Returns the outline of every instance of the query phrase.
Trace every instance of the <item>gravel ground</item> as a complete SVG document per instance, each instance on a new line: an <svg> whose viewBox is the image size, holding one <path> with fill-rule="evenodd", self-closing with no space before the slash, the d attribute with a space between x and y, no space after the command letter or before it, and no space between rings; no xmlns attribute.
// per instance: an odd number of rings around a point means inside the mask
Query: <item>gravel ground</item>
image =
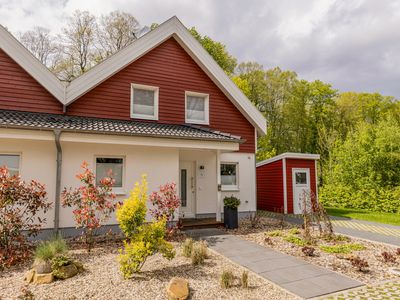
<svg viewBox="0 0 400 300"><path fill-rule="evenodd" d="M289 229L296 226L286 223L282 227L280 222L272 218L262 217L259 222L256 228L252 228L248 220L242 220L238 230L228 232L236 234L247 240L255 242L266 247L271 247L276 250L302 259L315 265L321 266L336 272L343 274L367 284L373 284L387 280L400 279L400 276L388 272L389 267L400 267L400 256L397 256L397 261L394 263L385 263L382 258L381 253L385 251L395 254L396 248L386 245L374 242L369 242L352 237L348 243L356 243L364 245L367 249L360 251L353 251L352 255L356 255L366 260L369 265L369 272L360 272L354 269L349 260L345 259L345 255L327 253L318 249L318 245L332 245L335 243L318 240L317 244L313 246L316 250L316 256L312 257L305 256L300 249L303 247L284 241L282 237L269 237L272 241L272 245L265 243L266 232L283 228L283 232L287 234Z"/></svg>
<svg viewBox="0 0 400 300"><path fill-rule="evenodd" d="M220 274L225 270L231 270L238 278L244 269L210 250L205 265L195 267L190 264L190 260L182 256L178 242L173 244L177 250L177 257L170 262L159 255L155 255L147 260L140 275L128 280L122 279L116 259L118 252L118 245L98 247L89 255L83 250L71 250L70 255L82 262L87 270L83 273L64 281L56 281L47 285L30 285L26 288L34 294L35 299L166 299L165 287L173 276L179 276L189 280L192 299L294 299L296 298L253 273L249 272L249 289L244 289L238 286L228 289L221 289L219 282ZM11 269L0 274L0 299L17 299L25 285L23 281L24 274L29 267L29 264Z"/></svg>

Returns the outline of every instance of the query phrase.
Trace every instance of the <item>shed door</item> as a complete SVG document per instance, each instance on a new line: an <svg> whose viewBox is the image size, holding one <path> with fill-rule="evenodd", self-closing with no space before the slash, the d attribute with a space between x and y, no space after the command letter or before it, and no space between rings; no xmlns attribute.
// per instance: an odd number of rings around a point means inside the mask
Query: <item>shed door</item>
<svg viewBox="0 0 400 300"><path fill-rule="evenodd" d="M310 200L310 168L292 168L293 191L293 208L294 214L302 214L304 205L305 203L308 207L309 208L311 203Z"/></svg>

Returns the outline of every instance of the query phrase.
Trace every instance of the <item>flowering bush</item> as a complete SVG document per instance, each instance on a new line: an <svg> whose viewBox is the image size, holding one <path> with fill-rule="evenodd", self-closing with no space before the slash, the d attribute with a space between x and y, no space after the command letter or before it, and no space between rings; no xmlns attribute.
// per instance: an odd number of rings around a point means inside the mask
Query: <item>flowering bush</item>
<svg viewBox="0 0 400 300"><path fill-rule="evenodd" d="M120 249L120 253L118 257L121 271L126 279L131 277L133 273L140 272L147 258L159 252L167 259L172 259L175 255L173 246L165 240L165 231L166 221L165 217L150 223L146 223L146 216L147 210L146 203L148 199L147 192L147 183L146 176L143 175L141 185L137 182L128 199L123 202L125 203L117 208L116 215L121 229L124 233L127 239L124 243L124 248Z"/></svg>
<svg viewBox="0 0 400 300"><path fill-rule="evenodd" d="M83 232L85 244L89 252L93 245L93 237L94 231L102 226L102 223L109 219L112 212L116 209L115 194L112 193L112 187L115 181L110 177L112 176L101 179L99 186L95 184L96 180L92 170L89 169L87 163L83 161L81 167L84 171L76 176L81 181L81 186L75 189L69 188L70 189L65 188L61 195L63 208L64 206L74 207L73 212L77 229L78 228L84 228Z"/></svg>
<svg viewBox="0 0 400 300"><path fill-rule="evenodd" d="M46 222L46 220L37 216L39 211L45 212L50 208L51 204L46 201L46 193L44 185L38 182L33 180L29 183L25 183L18 175L11 176L6 167L0 167L0 269L10 266L20 261L30 255L29 246L27 240L27 236L35 236L41 228L42 224ZM27 232L27 235L23 234L23 231Z"/></svg>
<svg viewBox="0 0 400 300"><path fill-rule="evenodd" d="M150 196L150 201L154 207L150 211L151 215L157 220L160 220L164 218L169 222L171 222L174 220L175 212L180 206L180 200L177 195L176 187L176 183L168 183L159 187L159 192L153 192Z"/></svg>

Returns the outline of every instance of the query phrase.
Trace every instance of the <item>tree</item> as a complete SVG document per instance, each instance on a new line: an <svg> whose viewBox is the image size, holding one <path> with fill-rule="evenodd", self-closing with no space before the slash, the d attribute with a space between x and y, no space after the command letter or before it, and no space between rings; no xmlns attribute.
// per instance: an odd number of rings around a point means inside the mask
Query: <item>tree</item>
<svg viewBox="0 0 400 300"><path fill-rule="evenodd" d="M22 44L37 58L46 66L51 67L53 62L53 57L57 51L55 42L55 38L50 34L50 30L42 27L36 26L34 29L20 34L19 39Z"/></svg>
<svg viewBox="0 0 400 300"><path fill-rule="evenodd" d="M109 14L101 16L98 28L97 29L97 37L100 50L101 58L105 58L113 54L126 46L136 39L136 33L140 30L140 25L134 16L128 13L118 11L114 11Z"/></svg>
<svg viewBox="0 0 400 300"><path fill-rule="evenodd" d="M66 188L65 187L61 195L63 207L74 207L73 212L77 228L83 228L84 241L89 253L94 243L93 238L95 230L101 227L104 222L110 218L112 212L116 209L117 203L114 202L115 196L112 192L112 188L114 181L111 176L101 179L99 185L95 185L95 177L93 172L88 167L87 163L83 161L81 167L84 171L76 176L81 181L81 185L78 189Z"/></svg>
<svg viewBox="0 0 400 300"><path fill-rule="evenodd" d="M36 236L39 231L47 220L38 216L39 211L44 213L51 207L51 203L47 202L46 195L45 186L34 180L28 183L21 180L20 176L16 175L11 175L6 167L0 167L0 270L4 268L12 265L26 258L30 255L27 238L28 237Z"/></svg>

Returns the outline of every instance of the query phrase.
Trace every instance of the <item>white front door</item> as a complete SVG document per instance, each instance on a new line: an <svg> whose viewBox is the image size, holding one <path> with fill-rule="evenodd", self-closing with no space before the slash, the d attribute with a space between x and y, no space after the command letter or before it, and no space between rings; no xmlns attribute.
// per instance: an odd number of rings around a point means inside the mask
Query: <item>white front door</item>
<svg viewBox="0 0 400 300"><path fill-rule="evenodd" d="M306 200L306 205L310 208L310 169L308 168L292 168L293 191L293 208L294 214L303 214L304 200Z"/></svg>
<svg viewBox="0 0 400 300"><path fill-rule="evenodd" d="M194 162L186 161L180 161L180 196L181 202L180 213L183 218L195 218L195 197L196 197L195 193L196 189L195 184L196 184Z"/></svg>

